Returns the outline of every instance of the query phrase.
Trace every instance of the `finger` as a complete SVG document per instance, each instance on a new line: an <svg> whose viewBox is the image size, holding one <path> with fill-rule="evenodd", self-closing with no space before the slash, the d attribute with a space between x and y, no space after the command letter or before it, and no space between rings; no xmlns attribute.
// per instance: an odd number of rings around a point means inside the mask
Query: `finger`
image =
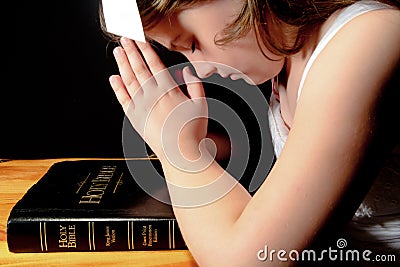
<svg viewBox="0 0 400 267"><path fill-rule="evenodd" d="M139 48L150 70L153 75L164 70L166 68L165 66L157 54L148 42L145 43L141 42L136 42L137 47Z"/></svg>
<svg viewBox="0 0 400 267"><path fill-rule="evenodd" d="M151 82L152 74L148 68L143 58L138 49L133 41L125 37L121 37L121 43L124 49L128 59L131 67L139 83L142 85L146 82Z"/></svg>
<svg viewBox="0 0 400 267"><path fill-rule="evenodd" d="M121 76L119 77L123 80L124 86L128 91L131 96L133 96L140 87L140 86L139 82L138 82L130 64L127 56L124 50L120 47L116 47L113 51L118 67Z"/></svg>
<svg viewBox="0 0 400 267"><path fill-rule="evenodd" d="M128 108L133 107L133 103L131 98L129 94L121 77L117 75L112 75L109 79L110 84L113 89L118 101L121 105L125 113L127 113L128 109Z"/></svg>
<svg viewBox="0 0 400 267"><path fill-rule="evenodd" d="M187 86L187 90L189 95L192 99L197 98L205 98L205 93L202 84L201 80L194 76L189 67L186 66L183 70L183 78Z"/></svg>
<svg viewBox="0 0 400 267"><path fill-rule="evenodd" d="M170 73L166 70L166 68L164 64L158 55L152 47L147 41L146 43L140 42L136 42L137 47L139 48L145 60L150 71L155 78L158 85L163 84L165 84L165 82L171 83L171 82L176 86L175 82L172 77Z"/></svg>

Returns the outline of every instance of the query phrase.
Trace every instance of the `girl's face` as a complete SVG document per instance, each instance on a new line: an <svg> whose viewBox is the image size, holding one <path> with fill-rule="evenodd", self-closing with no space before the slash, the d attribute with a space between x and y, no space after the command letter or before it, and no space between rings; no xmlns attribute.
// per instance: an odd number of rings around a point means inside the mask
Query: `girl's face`
<svg viewBox="0 0 400 267"><path fill-rule="evenodd" d="M193 65L199 78L206 78L216 73L225 78L230 78L234 80L243 79L252 84L260 84L270 79L278 74L283 66L283 58L273 54L264 47L263 48L264 53L270 58L277 61L268 60L262 53L258 47L254 31L251 31L244 37L221 46L215 45L215 40L219 39L224 30L239 14L243 4L242 0L215 0L204 3L183 11L168 19L163 20L147 34L152 39L170 49L182 53ZM197 64L196 61L202 61L206 63ZM220 64L212 64L215 62Z"/></svg>

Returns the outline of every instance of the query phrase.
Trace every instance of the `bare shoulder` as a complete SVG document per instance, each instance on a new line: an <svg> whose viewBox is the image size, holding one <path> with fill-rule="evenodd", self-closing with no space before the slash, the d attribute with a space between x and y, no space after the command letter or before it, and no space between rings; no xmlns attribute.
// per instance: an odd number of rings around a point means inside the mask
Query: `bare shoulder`
<svg viewBox="0 0 400 267"><path fill-rule="evenodd" d="M389 78L398 67L400 58L400 10L394 9L384 9L367 12L353 19L341 28L327 45L317 58L312 66L305 82L304 91L308 88L321 88L320 81L323 81L323 87L334 87L335 92L342 90L347 94L351 91L355 91L358 87L360 94L364 94L367 88L370 88L369 93L381 89L377 86L373 86ZM333 82L328 86L330 81Z"/></svg>
<svg viewBox="0 0 400 267"><path fill-rule="evenodd" d="M400 40L400 10L394 8L392 9L384 9L367 12L357 17L351 21L343 28L343 33L349 32L349 31L353 33L357 30L361 30L360 34L364 34L368 38L372 38L380 36L384 36L391 37L395 40Z"/></svg>
<svg viewBox="0 0 400 267"><path fill-rule="evenodd" d="M396 8L397 7L393 7L391 8L387 8L374 10L367 12L360 16L359 17L359 18L370 19L376 19L390 22L391 21L393 22L397 20L397 23L399 23L400 15L400 9Z"/></svg>
<svg viewBox="0 0 400 267"><path fill-rule="evenodd" d="M357 52L367 51L369 45L373 49L382 49L387 50L388 53L399 53L400 47L400 10L394 8L392 9L381 9L367 12L355 18L346 24L338 33L333 40L334 45L340 46L341 44L347 47L346 50L352 53ZM353 45L349 45L350 41Z"/></svg>
<svg viewBox="0 0 400 267"><path fill-rule="evenodd" d="M377 116L376 105L388 87L386 85L398 68L400 59L400 11L395 9L383 9L365 13L353 19L341 28L329 42L314 61L305 79L302 92L297 105L290 134L282 154L282 159L288 158L288 161L292 161L291 155L306 149L301 144L306 136L310 139L310 143L315 144L315 151L310 154L314 163L319 161L319 166L326 165L326 168L339 168L356 171L355 167L358 160L358 155L365 153L372 141L370 134L375 131ZM343 162L339 157L346 158ZM326 149L323 153L321 147ZM337 160L332 160L335 156ZM321 161L322 157L326 161Z"/></svg>
<svg viewBox="0 0 400 267"><path fill-rule="evenodd" d="M373 23L378 23L378 26L380 23L387 24L387 26L393 25L394 26L399 25L400 21L400 10L394 7L392 8L374 10L369 12L367 12L357 18L355 21L359 20L361 22L367 22L369 21Z"/></svg>
<svg viewBox="0 0 400 267"><path fill-rule="evenodd" d="M338 31L315 60L306 78L296 113L304 113L307 117L311 115L309 104L314 103L322 103L325 98L327 106L336 111L337 106L333 105L335 99L340 102L347 114L361 114L354 109L363 107L366 112L371 110L375 101L385 88L384 84L392 77L399 66L400 56L400 10L394 9L384 9L367 12L351 20ZM352 120L360 120L361 118L357 116Z"/></svg>
<svg viewBox="0 0 400 267"><path fill-rule="evenodd" d="M315 132L314 141L332 149L340 148L355 160L362 150L350 149L357 146L366 148L370 142L369 134L376 129L373 122L376 117L376 105L385 91L389 89L387 85L398 69L400 58L400 11L396 9L383 9L365 13L353 19L341 28L320 53L312 65L305 80L302 92L296 110L292 129L287 144L293 144L295 148L297 141L297 136L311 135L313 131L308 125L313 125L313 129L320 129L320 133Z"/></svg>

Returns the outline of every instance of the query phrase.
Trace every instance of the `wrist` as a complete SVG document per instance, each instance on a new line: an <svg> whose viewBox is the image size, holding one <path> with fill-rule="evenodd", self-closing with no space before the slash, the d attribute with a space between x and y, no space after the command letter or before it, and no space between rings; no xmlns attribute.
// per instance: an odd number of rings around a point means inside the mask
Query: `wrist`
<svg viewBox="0 0 400 267"><path fill-rule="evenodd" d="M182 142L178 145L166 147L163 148L163 152L161 157L159 158L163 166L165 166L169 168L172 167L181 171L193 173L197 173L203 171L211 165L215 158L216 152L216 148L215 143L210 139L206 138L199 142L193 141Z"/></svg>

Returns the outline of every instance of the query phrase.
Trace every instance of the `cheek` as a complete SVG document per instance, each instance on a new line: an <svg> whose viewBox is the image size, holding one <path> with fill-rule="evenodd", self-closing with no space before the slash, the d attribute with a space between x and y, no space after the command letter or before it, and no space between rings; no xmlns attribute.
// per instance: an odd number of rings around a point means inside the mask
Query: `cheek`
<svg viewBox="0 0 400 267"><path fill-rule="evenodd" d="M239 50L235 51L226 57L229 62L230 60L231 66L239 70L248 76L255 81L263 80L263 82L270 79L278 74L281 70L283 66L283 60L276 61L272 61L265 57L258 49L251 50L247 50L247 54L245 50Z"/></svg>
<svg viewBox="0 0 400 267"><path fill-rule="evenodd" d="M236 42L222 48L213 44L209 44L203 47L202 51L195 57L195 60L215 62L223 64L238 70L248 76L255 84L260 84L272 78L278 74L283 67L283 59L277 57L271 54L266 54L274 59L278 59L278 61L272 61L266 58L259 49L256 43L250 42L242 43L244 42Z"/></svg>
<svg viewBox="0 0 400 267"><path fill-rule="evenodd" d="M235 60L235 64L237 64L239 69L254 80L261 80L265 81L271 79L279 73L283 67L284 59L280 56L273 55L266 47L262 47L263 53L257 43L257 40L253 32L250 32L247 36L232 44L231 57Z"/></svg>

